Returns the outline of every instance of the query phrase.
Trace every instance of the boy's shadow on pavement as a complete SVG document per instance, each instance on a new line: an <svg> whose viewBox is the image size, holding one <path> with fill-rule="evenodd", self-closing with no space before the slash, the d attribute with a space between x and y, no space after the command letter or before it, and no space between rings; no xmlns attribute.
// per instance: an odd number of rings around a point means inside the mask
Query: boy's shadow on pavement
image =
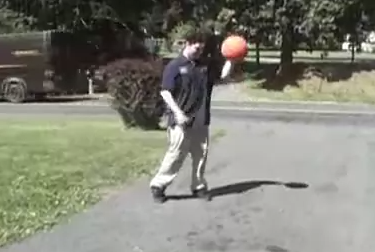
<svg viewBox="0 0 375 252"><path fill-rule="evenodd" d="M287 183L275 181L258 180L260 181L248 181L231 184L219 187L213 188L209 191L209 195L208 199L210 200L216 197L225 196L225 195L245 193L245 192L267 185L271 185L284 186L291 189L305 189L309 187L309 185L305 183L297 182L289 182ZM195 196L186 194L180 195L167 195L167 200L178 200L195 199Z"/></svg>

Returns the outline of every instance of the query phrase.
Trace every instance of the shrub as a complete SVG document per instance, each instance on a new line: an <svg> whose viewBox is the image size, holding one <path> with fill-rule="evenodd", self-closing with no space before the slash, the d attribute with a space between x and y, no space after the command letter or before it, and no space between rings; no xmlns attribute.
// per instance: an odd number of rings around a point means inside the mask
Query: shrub
<svg viewBox="0 0 375 252"><path fill-rule="evenodd" d="M169 37L172 41L172 43L176 41L176 40L180 40L184 38L186 34L194 29L195 29L195 25L190 22L186 22L188 23L180 23L173 28L169 35Z"/></svg>
<svg viewBox="0 0 375 252"><path fill-rule="evenodd" d="M159 121L163 113L163 102L159 93L160 89L161 76L163 68L163 60L153 57L142 57L138 58L130 58L117 60L108 64L103 69L106 75L108 92L111 97L111 105L120 115L124 123L128 127L132 127L136 126L145 129L155 129L159 128Z"/></svg>

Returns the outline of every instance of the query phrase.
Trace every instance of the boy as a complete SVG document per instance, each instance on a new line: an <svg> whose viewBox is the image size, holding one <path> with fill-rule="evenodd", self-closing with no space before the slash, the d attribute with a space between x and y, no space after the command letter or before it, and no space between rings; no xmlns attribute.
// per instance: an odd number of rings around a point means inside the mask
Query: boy
<svg viewBox="0 0 375 252"><path fill-rule="evenodd" d="M167 106L166 117L167 115L167 130L169 142L169 146L160 166L159 170L150 183L151 191L153 197L155 201L161 203L166 201L165 190L172 182L177 175L187 155L190 154L192 158L192 173L191 190L194 196L205 198L209 197L207 184L204 175L207 158L209 142L210 106L211 92L212 88L208 91L208 75L207 66L199 64L198 60L201 55L205 45L205 34L196 31L186 35L186 44L180 55L168 63L164 70L162 80L162 88L161 95ZM232 64L228 61L223 68L222 78L226 77L229 73Z"/></svg>

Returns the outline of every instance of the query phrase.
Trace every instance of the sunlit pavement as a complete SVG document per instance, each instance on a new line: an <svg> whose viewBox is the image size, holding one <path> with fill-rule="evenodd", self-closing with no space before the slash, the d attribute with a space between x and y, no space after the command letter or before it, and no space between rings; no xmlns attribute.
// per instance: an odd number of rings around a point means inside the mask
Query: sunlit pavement
<svg viewBox="0 0 375 252"><path fill-rule="evenodd" d="M189 192L189 162L167 193L175 195L163 205L152 203L147 186L148 180L140 181L99 204L86 213L74 217L70 223L54 229L52 233L38 235L22 243L0 251L15 252L45 252L142 251L147 252L174 251L287 252L332 252L375 251L374 231L375 191L374 181L375 169L375 129L367 125L351 125L293 122L266 122L241 119L227 120L214 118L214 128L225 129L225 136L212 144L207 171L207 178L213 190L213 200L208 202L182 196Z"/></svg>

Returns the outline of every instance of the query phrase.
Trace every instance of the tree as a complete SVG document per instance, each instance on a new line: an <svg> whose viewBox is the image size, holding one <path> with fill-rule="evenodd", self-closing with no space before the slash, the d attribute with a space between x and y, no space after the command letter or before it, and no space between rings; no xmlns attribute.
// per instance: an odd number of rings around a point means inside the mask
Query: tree
<svg viewBox="0 0 375 252"><path fill-rule="evenodd" d="M260 64L260 45L265 43L269 37L268 35L272 34L274 21L274 13L272 8L270 8L270 1L264 0L247 0L243 1L234 1L228 2L233 12L232 18L234 18L234 21L237 25L237 31L246 37L252 42L254 42L256 49L256 60L258 67Z"/></svg>
<svg viewBox="0 0 375 252"><path fill-rule="evenodd" d="M351 0L345 2L345 7L336 20L336 24L339 29L339 33L341 37L349 34L349 40L351 44L352 57L351 58L352 62L354 61L356 49L360 49L361 42L365 42L367 33L373 30L375 26L375 4L373 1L365 0Z"/></svg>
<svg viewBox="0 0 375 252"><path fill-rule="evenodd" d="M31 0L27 1L19 0L7 0L1 2L0 7L9 9L25 17L33 19L31 26L41 29L70 29L79 26L83 26L90 25L91 20L98 17L106 17L115 18L125 22L133 21L140 21L144 12L150 12L154 4L154 0L138 0L134 2L130 2L118 0L108 0L104 1L96 0Z"/></svg>

